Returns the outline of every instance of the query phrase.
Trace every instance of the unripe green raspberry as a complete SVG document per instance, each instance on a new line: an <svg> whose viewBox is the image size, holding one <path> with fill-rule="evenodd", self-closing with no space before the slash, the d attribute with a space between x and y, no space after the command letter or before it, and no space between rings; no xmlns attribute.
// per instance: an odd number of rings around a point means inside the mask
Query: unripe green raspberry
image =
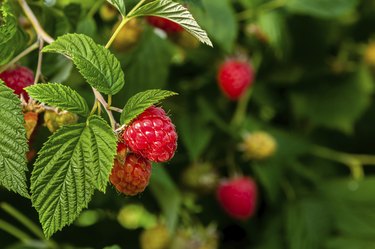
<svg viewBox="0 0 375 249"><path fill-rule="evenodd" d="M141 234L140 236L140 240L141 248L144 249L166 249L169 243L170 239L170 234L166 226L161 224L158 224L158 225L152 228L144 230Z"/></svg>
<svg viewBox="0 0 375 249"><path fill-rule="evenodd" d="M44 114L44 123L51 132L54 132L64 125L74 124L78 121L78 117L76 114L64 111L59 113L56 112L51 110L47 110Z"/></svg>
<svg viewBox="0 0 375 249"><path fill-rule="evenodd" d="M248 134L243 135L243 141L240 145L240 149L244 152L245 157L249 159L260 160L265 159L273 155L276 149L277 145L275 139L269 134L265 132L259 131Z"/></svg>
<svg viewBox="0 0 375 249"><path fill-rule="evenodd" d="M210 163L196 163L186 168L187 169L183 172L182 179L183 183L188 187L194 190L205 193L213 191L216 187L219 181L219 176L213 165Z"/></svg>
<svg viewBox="0 0 375 249"><path fill-rule="evenodd" d="M219 247L219 238L217 233L216 226L211 224L207 228L200 225L195 225L194 227L186 228L180 228L173 237L173 239L169 248L170 249L216 249Z"/></svg>
<svg viewBox="0 0 375 249"><path fill-rule="evenodd" d="M153 227L157 224L157 220L156 216L147 211L143 206L144 205L136 204L128 204L122 208L118 214L117 219L120 224L127 229L131 229L148 228Z"/></svg>

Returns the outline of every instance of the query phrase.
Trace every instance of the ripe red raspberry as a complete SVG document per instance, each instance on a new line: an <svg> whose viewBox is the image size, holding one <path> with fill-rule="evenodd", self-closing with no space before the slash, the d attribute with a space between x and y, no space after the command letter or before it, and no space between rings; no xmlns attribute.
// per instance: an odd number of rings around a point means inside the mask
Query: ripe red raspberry
<svg viewBox="0 0 375 249"><path fill-rule="evenodd" d="M254 72L252 68L246 61L234 59L230 59L225 62L220 66L217 77L219 85L222 91L228 98L232 100L236 100L242 96L246 91L249 86L253 83L254 77Z"/></svg>
<svg viewBox="0 0 375 249"><path fill-rule="evenodd" d="M0 78L4 81L6 85L12 89L13 89L15 94L20 95L22 94L25 100L28 101L29 97L24 88L28 86L33 84L34 80L34 76L33 72L29 69L25 67L20 66L14 69L9 69L5 71L0 74Z"/></svg>
<svg viewBox="0 0 375 249"><path fill-rule="evenodd" d="M170 160L174 155L177 145L177 134L175 130L175 127L163 109L159 107L152 106L147 109L135 119L132 122L125 130L123 134L124 140L128 146L134 153L142 155L145 158L154 162L165 162Z"/></svg>
<svg viewBox="0 0 375 249"><path fill-rule="evenodd" d="M140 156L135 154L128 154L126 157L125 162L122 162L116 159L114 161L114 166L111 173L110 178L111 183L115 186L118 191L123 193L129 196L133 196L144 191L147 186L148 185L151 173L151 163L147 160Z"/></svg>
<svg viewBox="0 0 375 249"><path fill-rule="evenodd" d="M153 26L161 29L168 33L175 33L182 32L183 30L182 26L168 19L156 16L149 16L146 18L149 24Z"/></svg>
<svg viewBox="0 0 375 249"><path fill-rule="evenodd" d="M217 197L219 202L227 213L234 218L242 220L245 220L249 218L254 215L256 207L257 193L257 186L255 182L252 178L248 177L238 177L221 183L217 190Z"/></svg>

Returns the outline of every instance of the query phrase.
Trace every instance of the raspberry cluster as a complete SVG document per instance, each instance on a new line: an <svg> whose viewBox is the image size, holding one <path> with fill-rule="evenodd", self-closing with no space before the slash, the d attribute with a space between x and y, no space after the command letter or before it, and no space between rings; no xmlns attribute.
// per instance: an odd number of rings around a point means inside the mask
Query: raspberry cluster
<svg viewBox="0 0 375 249"><path fill-rule="evenodd" d="M149 181L151 173L151 162L167 162L173 157L177 146L177 134L174 125L163 109L159 107L151 106L131 122L125 129L122 135L123 143L118 144L117 154L110 178L111 183L115 186L117 190L127 195L132 196L144 191Z"/></svg>

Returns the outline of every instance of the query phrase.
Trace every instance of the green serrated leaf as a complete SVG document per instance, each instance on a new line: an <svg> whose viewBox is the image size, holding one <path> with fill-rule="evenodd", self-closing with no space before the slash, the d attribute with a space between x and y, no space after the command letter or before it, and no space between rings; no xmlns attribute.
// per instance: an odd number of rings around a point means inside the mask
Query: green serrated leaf
<svg viewBox="0 0 375 249"><path fill-rule="evenodd" d="M11 39L4 43L0 44L0 66L3 65L7 64L10 60L26 46L27 40L27 36L21 29L17 28L17 32L15 34Z"/></svg>
<svg viewBox="0 0 375 249"><path fill-rule="evenodd" d="M14 94L12 90L5 86L3 81L0 80L0 135L1 139L0 148L0 185L25 197L29 196L27 189L26 178L27 165L26 154L28 147L24 125L24 119L23 117L19 98Z"/></svg>
<svg viewBox="0 0 375 249"><path fill-rule="evenodd" d="M88 119L86 123L65 126L60 129L51 136L40 151L39 156L35 164L31 179L32 202L39 214L39 219L41 223L45 234L47 238L51 237L53 233L72 223L78 216L82 209L86 207L91 199L93 192L97 188L104 192L113 163L116 150L116 137L106 122L98 116L93 115Z"/></svg>
<svg viewBox="0 0 375 249"><path fill-rule="evenodd" d="M88 83L99 91L106 94L115 94L122 89L125 82L124 78L124 74L121 68L120 62L118 60L109 50L100 45L96 44L92 38L82 34L68 34L58 38L56 41L45 47L44 46L43 52L60 53L70 57Z"/></svg>
<svg viewBox="0 0 375 249"><path fill-rule="evenodd" d="M0 8L0 44L2 44L8 41L13 37L17 30L17 23L16 19L12 13L11 7L10 6L7 0L6 0L1 3Z"/></svg>
<svg viewBox="0 0 375 249"><path fill-rule="evenodd" d="M178 3L168 0L157 0L144 5L139 8L128 17L147 16L151 15L154 16L159 16L170 20L179 24L184 28L190 33L202 42L212 47L212 43L208 37L207 34L198 24L187 8Z"/></svg>
<svg viewBox="0 0 375 249"><path fill-rule="evenodd" d="M79 95L76 91L67 86L55 83L50 83L46 84L38 84L30 86L25 89L31 97L39 101L47 104L53 106L81 115L86 116L89 114L89 109L87 103L83 97Z"/></svg>
<svg viewBox="0 0 375 249"><path fill-rule="evenodd" d="M88 131L91 139L90 146L92 149L92 153L91 157L94 163L94 175L95 179L94 183L96 188L105 193L109 177L113 164L114 157L116 153L117 143L117 139L114 133L111 128L105 120L97 116L92 116L88 121L87 133Z"/></svg>
<svg viewBox="0 0 375 249"><path fill-rule="evenodd" d="M177 95L177 93L165 90L153 89L154 90L149 90L142 92L139 93L130 98L126 104L121 115L120 120L121 124L127 124L129 123L140 114L149 107L168 97L172 96Z"/></svg>
<svg viewBox="0 0 375 249"><path fill-rule="evenodd" d="M126 15L126 9L125 0L106 0L110 3L117 8L121 15L124 16Z"/></svg>

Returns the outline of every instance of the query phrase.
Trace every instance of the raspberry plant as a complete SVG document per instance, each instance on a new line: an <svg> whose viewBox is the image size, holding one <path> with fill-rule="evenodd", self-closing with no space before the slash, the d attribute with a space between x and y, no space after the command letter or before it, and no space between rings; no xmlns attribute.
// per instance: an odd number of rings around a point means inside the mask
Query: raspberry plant
<svg viewBox="0 0 375 249"><path fill-rule="evenodd" d="M78 248L207 249L228 248L283 249L340 249L375 248L374 210L375 120L374 84L375 60L375 0L341 0L123 0L2 0L0 4L0 77L4 82L0 87L0 248ZM27 78L11 72L21 67L28 68ZM149 108L157 108L160 112L150 115ZM229 65L221 76L222 65Z"/></svg>
<svg viewBox="0 0 375 249"><path fill-rule="evenodd" d="M95 190L105 192L114 162L118 140L127 125L150 106L176 93L163 90L149 90L139 93L128 100L123 110L111 105L112 97L124 88L126 77L117 58L109 49L112 43L124 25L133 18L148 16L162 17L180 25L202 42L212 45L205 31L201 29L187 9L180 4L169 0L139 1L132 9L128 11L124 0L108 0L120 13L121 21L105 46L100 45L87 35L71 33L52 38L44 29L25 0L20 0L17 7L15 2L1 1L1 13L0 42L2 53L6 53L1 58L2 80L0 86L1 102L0 123L2 140L1 145L0 184L9 190L31 199L32 205L37 210L44 233L47 239L63 227L72 223L89 203ZM49 128L54 132L43 145L33 166L30 181L30 191L28 190L26 174L27 168L26 154L28 147L22 111L29 109L41 112L57 109L79 115L79 123L73 124L76 119L58 121L59 116L46 118L47 125L56 121L56 125L51 124ZM41 79L43 54L50 53L63 55L71 60L85 80L91 87L95 99L91 110L85 98L69 86L54 82L39 83ZM17 56L13 57L22 47L12 46L22 33L17 23L17 14L13 8L21 8L31 24L37 37L36 41ZM34 81L30 70L23 67L12 70L7 69L38 46L39 50L38 63ZM135 167L131 176L137 178L138 168L145 166L150 174L150 163L146 160L130 153L125 160L126 167ZM161 155L164 161L169 160L176 149L176 134L174 134L174 147L167 159ZM113 114L114 109L122 114L120 120L116 121ZM101 107L107 113L109 123L102 116ZM169 118L163 117L166 122L171 122ZM102 94L109 96L107 102ZM16 95L24 94L21 100ZM115 163L115 174L119 163ZM146 185L150 176L147 176Z"/></svg>

